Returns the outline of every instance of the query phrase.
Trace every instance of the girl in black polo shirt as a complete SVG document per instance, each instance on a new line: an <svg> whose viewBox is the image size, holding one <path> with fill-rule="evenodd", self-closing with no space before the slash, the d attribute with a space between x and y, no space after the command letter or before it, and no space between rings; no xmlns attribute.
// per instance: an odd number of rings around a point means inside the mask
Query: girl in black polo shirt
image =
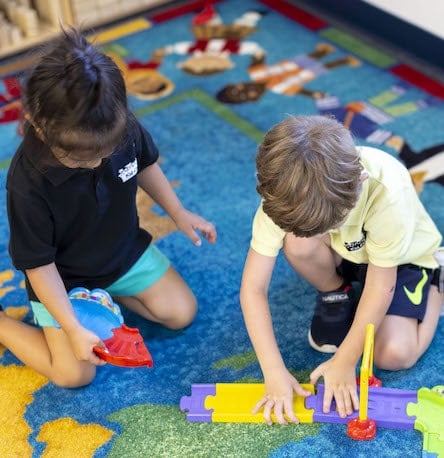
<svg viewBox="0 0 444 458"><path fill-rule="evenodd" d="M187 326L193 319L197 308L195 296L166 258L152 243L151 235L139 227L136 203L136 192L139 185L165 210L179 228L198 246L201 242L197 230L212 244L216 239L216 230L211 223L184 208L157 163L158 151L150 135L128 110L125 85L119 70L110 58L100 53L75 30L70 30L53 42L31 72L25 88L24 105L26 123L24 138L12 161L7 178L7 200L10 229L10 254L15 267L24 272L29 297L37 327L11 319L0 310L0 341L24 363L38 371L60 386L75 387L87 384L94 378L97 365L104 364L93 352L94 346L103 344L97 335L83 327L76 317L67 293L74 287L105 288L117 301L145 318L175 329Z"/></svg>

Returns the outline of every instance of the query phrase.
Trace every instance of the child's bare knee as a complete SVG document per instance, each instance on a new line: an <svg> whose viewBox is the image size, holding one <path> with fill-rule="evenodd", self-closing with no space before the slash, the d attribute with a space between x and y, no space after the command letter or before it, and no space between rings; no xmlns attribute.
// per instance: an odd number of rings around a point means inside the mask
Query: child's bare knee
<svg viewBox="0 0 444 458"><path fill-rule="evenodd" d="M384 370L402 370L410 368L415 364L418 358L415 349L410 346L395 342L388 342L387 344L375 351L374 358L375 365Z"/></svg>
<svg viewBox="0 0 444 458"><path fill-rule="evenodd" d="M89 385L95 377L96 372L95 367L91 367L91 369L84 371L74 371L70 373L60 371L56 371L52 374L51 381L56 385L63 388L78 388Z"/></svg>
<svg viewBox="0 0 444 458"><path fill-rule="evenodd" d="M197 311L197 302L188 304L185 306L178 307L173 317L171 317L165 320L164 325L170 329L177 330L182 329L190 325L193 321L196 315Z"/></svg>
<svg viewBox="0 0 444 458"><path fill-rule="evenodd" d="M194 295L183 296L185 297L175 298L167 306L149 310L151 316L150 319L164 326L169 329L176 330L182 329L191 324L194 319L197 312L197 301Z"/></svg>

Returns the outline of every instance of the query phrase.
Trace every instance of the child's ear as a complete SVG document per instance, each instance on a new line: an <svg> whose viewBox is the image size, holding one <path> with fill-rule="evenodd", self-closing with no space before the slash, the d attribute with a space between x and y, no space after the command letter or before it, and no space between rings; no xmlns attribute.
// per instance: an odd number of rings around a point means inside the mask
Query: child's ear
<svg viewBox="0 0 444 458"><path fill-rule="evenodd" d="M32 124L32 119L30 114L28 110L23 106L22 105L21 115L24 120Z"/></svg>
<svg viewBox="0 0 444 458"><path fill-rule="evenodd" d="M45 137L41 128L36 123L28 112L24 111L23 116L26 121L33 126L33 127L38 138L43 141Z"/></svg>
<svg viewBox="0 0 444 458"><path fill-rule="evenodd" d="M360 177L360 181L363 182L367 179L368 179L369 175L368 172L364 171L362 171Z"/></svg>

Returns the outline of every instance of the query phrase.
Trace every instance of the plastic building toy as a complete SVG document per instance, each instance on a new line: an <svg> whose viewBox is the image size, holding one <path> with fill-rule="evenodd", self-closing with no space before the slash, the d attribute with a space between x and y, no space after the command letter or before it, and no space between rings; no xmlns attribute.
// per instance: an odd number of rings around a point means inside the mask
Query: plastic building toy
<svg viewBox="0 0 444 458"><path fill-rule="evenodd" d="M392 429L413 429L414 419L406 414L407 405L412 402L417 402L417 392L412 390L402 390L391 388L385 388L369 387L369 395L368 414L380 427ZM324 393L324 384L318 384L316 394L307 398L305 403L307 408L314 408L314 413L313 418L314 422L347 424L349 420L358 416L357 411L345 418L341 418L337 412L335 403L333 401L330 413L323 413L322 409L322 405ZM360 394L359 388L357 393Z"/></svg>
<svg viewBox="0 0 444 458"><path fill-rule="evenodd" d="M423 456L444 456L444 386L437 386L431 389L422 387L418 392L418 400L417 404L409 404L407 407L407 415L416 415L416 420L413 427L423 433Z"/></svg>
<svg viewBox="0 0 444 458"><path fill-rule="evenodd" d="M188 412L187 417L188 421L193 422L235 422L258 423L265 423L265 419L261 413L253 414L251 412L258 399L262 394L264 389L263 384L257 384L237 383L233 384L227 383L215 383L217 384L200 385L196 384L192 386L192 395L189 397L185 396L181 398L180 405L181 410ZM304 403L304 397L295 397L294 404L295 413L301 423L313 423L313 412L306 409ZM314 392L313 385L303 385L304 389Z"/></svg>
<svg viewBox="0 0 444 458"><path fill-rule="evenodd" d="M145 345L142 337L137 329L126 326L123 322L123 318L119 307L105 290L99 289L90 290L79 287L70 291L68 295L80 324L93 332L104 341L106 348L94 347L94 352L101 358L114 365L125 367L138 367L142 366L153 367L153 361L149 352Z"/></svg>
<svg viewBox="0 0 444 458"><path fill-rule="evenodd" d="M125 367L153 366L153 360L148 350L145 345L142 337L137 328L131 328L123 324L122 327L113 329L113 337L103 341L107 349L95 346L94 351L99 357L108 362L115 365Z"/></svg>
<svg viewBox="0 0 444 458"><path fill-rule="evenodd" d="M358 440L364 440L373 439L376 434L376 422L373 420L368 418L368 400L369 378L372 374L373 362L374 338L374 324L367 324L366 335L364 349L360 371L360 377L359 381L360 391L360 398L359 413L358 417L353 419L348 422L347 435L352 438Z"/></svg>
<svg viewBox="0 0 444 458"><path fill-rule="evenodd" d="M329 413L323 413L324 384L318 384L315 393L315 387L309 383L302 386L313 394L305 398L295 394L294 401L294 411L301 423L332 423L348 425L347 433L350 438L360 440L368 440L374 438L376 433L376 426L389 429L408 430L416 429L423 433L423 457L431 458L444 455L444 386L437 386L431 389L423 388L417 391L392 388L383 388L381 382L373 374L373 357L374 327L370 324L367 328L365 345L360 372L358 392L360 403L359 411L345 418L339 417L334 400ZM264 392L264 384L224 383L213 384L193 384L191 396L183 396L180 401L180 410L186 413L188 422L224 422L265 423L262 413L251 414L253 407Z"/></svg>
<svg viewBox="0 0 444 458"><path fill-rule="evenodd" d="M106 291L99 289L95 289L91 291L85 288L73 288L68 295L78 320L82 326L90 330L102 339L107 339L113 337L112 329L121 327L123 323L123 318L119 307L115 304L110 296Z"/></svg>
<svg viewBox="0 0 444 458"><path fill-rule="evenodd" d="M187 420L191 422L212 422L212 410L205 409L205 399L209 396L216 396L216 384L194 384L192 387L192 392L191 396L183 396L180 401L180 410L188 412L187 416Z"/></svg>
<svg viewBox="0 0 444 458"><path fill-rule="evenodd" d="M381 387L383 382L374 376L373 369L374 336L374 324L368 324L366 330L366 335L362 360L361 364L360 375L356 379L358 384L362 390L361 382L361 378L365 376L365 382L366 386L371 387ZM362 408L366 408L366 406L362 404ZM367 402L367 399L364 401Z"/></svg>
<svg viewBox="0 0 444 458"><path fill-rule="evenodd" d="M216 384L216 395L207 399L205 405L213 410L212 421L225 422L239 421L242 417L242 421L252 423L265 422L262 413L252 414L251 411L254 406L263 393L263 387L247 384ZM312 412L306 409L304 403L304 398L296 397L293 405L296 416L304 423L312 423ZM302 385L308 390L312 392L312 386L308 385ZM276 419L272 417L275 422Z"/></svg>

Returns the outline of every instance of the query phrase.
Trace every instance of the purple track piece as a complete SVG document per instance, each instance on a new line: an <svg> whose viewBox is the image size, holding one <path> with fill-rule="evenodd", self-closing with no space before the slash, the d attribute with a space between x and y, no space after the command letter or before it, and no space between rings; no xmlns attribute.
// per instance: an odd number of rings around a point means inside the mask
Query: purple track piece
<svg viewBox="0 0 444 458"><path fill-rule="evenodd" d="M335 401L332 402L331 409L329 413L323 413L322 408L324 393L324 384L317 384L316 395L312 395L306 398L305 405L307 409L314 409L313 422L330 423L347 424L348 420L357 416L357 413L355 413L346 418L341 418L336 411L336 405Z"/></svg>
<svg viewBox="0 0 444 458"><path fill-rule="evenodd" d="M406 411L408 403L417 403L417 392L410 390L402 390L390 388L376 387L369 387L368 404L368 418L374 420L379 427L405 430L414 429L415 417L408 416ZM330 413L326 414L322 412L322 405L324 393L324 384L317 384L317 394L311 396L306 399L306 408L315 410L313 418L313 421L325 423L334 423L347 424L349 420L358 416L358 411L345 418L341 418L336 411L336 405L333 400Z"/></svg>
<svg viewBox="0 0 444 458"><path fill-rule="evenodd" d="M192 384L191 396L183 396L180 401L180 408L182 412L187 412L187 420L190 422L212 422L212 413L214 409L205 409L205 400L208 395L216 395L216 384Z"/></svg>

